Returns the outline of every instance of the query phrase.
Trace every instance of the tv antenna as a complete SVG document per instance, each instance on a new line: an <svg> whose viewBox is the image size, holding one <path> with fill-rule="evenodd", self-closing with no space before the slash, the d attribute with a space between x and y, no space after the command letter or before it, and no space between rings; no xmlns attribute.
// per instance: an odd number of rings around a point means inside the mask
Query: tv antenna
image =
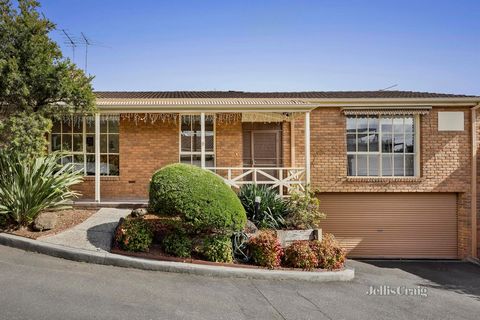
<svg viewBox="0 0 480 320"><path fill-rule="evenodd" d="M61 30L65 36L65 42L63 42L71 47L72 47L72 60L74 63L75 59L75 49L79 43L78 42L75 38L68 33L65 29L61 29Z"/></svg>

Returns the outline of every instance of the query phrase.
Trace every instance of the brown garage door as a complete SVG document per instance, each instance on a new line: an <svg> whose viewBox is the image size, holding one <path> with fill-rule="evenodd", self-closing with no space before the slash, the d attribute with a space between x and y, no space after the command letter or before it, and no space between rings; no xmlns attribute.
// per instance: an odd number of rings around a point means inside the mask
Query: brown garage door
<svg viewBox="0 0 480 320"><path fill-rule="evenodd" d="M322 225L323 232L333 233L349 251L349 257L392 258L457 258L457 235L456 194L440 193L323 193L319 195L321 206L327 216Z"/></svg>

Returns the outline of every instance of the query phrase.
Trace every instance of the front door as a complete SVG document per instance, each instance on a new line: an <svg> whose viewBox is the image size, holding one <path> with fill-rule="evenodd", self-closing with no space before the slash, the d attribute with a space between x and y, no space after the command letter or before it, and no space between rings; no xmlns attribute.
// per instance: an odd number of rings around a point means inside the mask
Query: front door
<svg viewBox="0 0 480 320"><path fill-rule="evenodd" d="M243 161L244 167L282 167L282 136L281 123L243 123Z"/></svg>

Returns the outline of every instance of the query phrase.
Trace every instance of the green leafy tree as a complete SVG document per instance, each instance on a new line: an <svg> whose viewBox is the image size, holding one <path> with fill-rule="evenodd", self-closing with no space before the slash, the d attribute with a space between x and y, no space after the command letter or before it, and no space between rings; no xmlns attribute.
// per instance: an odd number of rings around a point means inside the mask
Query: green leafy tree
<svg viewBox="0 0 480 320"><path fill-rule="evenodd" d="M55 29L55 25L39 12L39 2L32 0L19 0L14 2L10 0L0 0L0 140L5 148L10 148L25 158L31 158L43 154L46 149L46 134L51 128L51 119L59 118L67 114L84 114L94 111L95 107L91 82L93 78L88 76L67 58L63 57L62 53L57 43L50 38L49 33Z"/></svg>

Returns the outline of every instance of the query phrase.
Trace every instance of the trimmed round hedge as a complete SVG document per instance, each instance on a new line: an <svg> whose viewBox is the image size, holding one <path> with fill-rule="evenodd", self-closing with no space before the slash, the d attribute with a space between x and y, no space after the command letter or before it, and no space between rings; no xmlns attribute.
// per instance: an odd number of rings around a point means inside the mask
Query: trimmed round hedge
<svg viewBox="0 0 480 320"><path fill-rule="evenodd" d="M238 197L222 179L211 172L192 165L182 164L173 164L164 167L153 174L150 184L149 197L149 205L152 212L164 215L178 215L189 225L197 232L211 232L229 234L243 229L246 222L246 213Z"/></svg>

